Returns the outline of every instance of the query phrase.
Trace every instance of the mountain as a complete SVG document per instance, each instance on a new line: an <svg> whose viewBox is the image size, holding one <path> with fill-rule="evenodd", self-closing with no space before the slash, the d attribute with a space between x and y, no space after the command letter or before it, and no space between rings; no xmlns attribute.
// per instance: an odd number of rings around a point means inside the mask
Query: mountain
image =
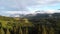
<svg viewBox="0 0 60 34"><path fill-rule="evenodd" d="M53 16L58 16L59 15L60 17L60 13L54 13L51 11L46 12L48 11L35 11L34 13L24 14L12 14L8 17L18 17L23 18L21 17L28 18L33 18L31 17L38 18L45 18Z"/></svg>
<svg viewBox="0 0 60 34"><path fill-rule="evenodd" d="M42 18L52 18L52 17L56 18L60 18L60 13L56 13L50 14L42 13L44 14L38 13L37 14L33 15L35 14L29 14L25 16L25 18L29 18L28 19L33 21L34 20L38 21L39 20Z"/></svg>

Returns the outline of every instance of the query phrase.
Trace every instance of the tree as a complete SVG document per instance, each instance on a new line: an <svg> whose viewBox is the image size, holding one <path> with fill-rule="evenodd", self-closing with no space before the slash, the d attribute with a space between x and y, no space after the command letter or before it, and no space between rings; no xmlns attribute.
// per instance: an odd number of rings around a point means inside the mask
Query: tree
<svg viewBox="0 0 60 34"><path fill-rule="evenodd" d="M0 34L2 34L1 27L2 29L2 25L0 21Z"/></svg>

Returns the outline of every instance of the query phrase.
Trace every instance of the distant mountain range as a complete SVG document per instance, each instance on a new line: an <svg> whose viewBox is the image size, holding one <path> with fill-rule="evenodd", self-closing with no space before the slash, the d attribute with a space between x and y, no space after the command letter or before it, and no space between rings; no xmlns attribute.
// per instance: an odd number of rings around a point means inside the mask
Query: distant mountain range
<svg viewBox="0 0 60 34"><path fill-rule="evenodd" d="M13 14L9 16L12 17L21 17L19 18L23 17L28 18L28 17L32 17L37 18L35 17L42 18L40 17L45 18L53 16L56 16L54 17L60 16L60 13L47 13L49 12L46 13L38 11L35 11L35 13L25 14Z"/></svg>

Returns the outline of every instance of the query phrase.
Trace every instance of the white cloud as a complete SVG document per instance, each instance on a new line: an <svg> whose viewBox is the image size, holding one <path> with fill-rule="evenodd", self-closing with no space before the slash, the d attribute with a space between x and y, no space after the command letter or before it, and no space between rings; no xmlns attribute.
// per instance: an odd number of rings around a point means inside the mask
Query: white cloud
<svg viewBox="0 0 60 34"><path fill-rule="evenodd" d="M26 15L27 14L31 14L42 13L52 14L53 13L59 13L60 11L60 10L41 10L37 12L33 11L27 11L29 12L23 11L24 12L22 13L22 11L2 11L0 14L1 15L6 16L8 16L13 15L11 16L16 15L16 17L20 15L18 14L22 14Z"/></svg>
<svg viewBox="0 0 60 34"><path fill-rule="evenodd" d="M34 13L35 10L41 10L39 8L42 8L43 9L42 7L44 7L44 10L47 6L55 6L60 3L60 0L0 0L0 11L6 10L5 12L5 14L21 14L22 13L22 11L24 11L23 14L29 14L29 13ZM47 13L50 13L50 12L53 13L53 12L60 12L60 11L57 11L57 10L47 10L47 11L43 11ZM9 10L8 12L7 10ZM41 6L43 6L41 7ZM30 8L30 7L32 7ZM49 9L49 7L48 8ZM13 10L13 11L12 11ZM3 12L4 13L4 12Z"/></svg>
<svg viewBox="0 0 60 34"><path fill-rule="evenodd" d="M28 14L33 14L38 13L34 11L27 11L29 12L23 11L24 12L20 11L8 11L4 13L9 14L13 14L11 15L16 14L25 14L23 15ZM60 10L40 10L42 11L37 11L40 13L53 13L60 12Z"/></svg>
<svg viewBox="0 0 60 34"><path fill-rule="evenodd" d="M27 14L34 13L34 10L33 12L31 11L25 12L27 11L8 11L4 13L9 14Z"/></svg>
<svg viewBox="0 0 60 34"><path fill-rule="evenodd" d="M53 5L57 3L60 3L60 0L0 0L0 5L3 5L5 7L9 7L7 10L10 8L15 8L19 10L20 11L28 11L28 8L26 7L36 6L34 7L39 6L44 5L42 6L47 5Z"/></svg>

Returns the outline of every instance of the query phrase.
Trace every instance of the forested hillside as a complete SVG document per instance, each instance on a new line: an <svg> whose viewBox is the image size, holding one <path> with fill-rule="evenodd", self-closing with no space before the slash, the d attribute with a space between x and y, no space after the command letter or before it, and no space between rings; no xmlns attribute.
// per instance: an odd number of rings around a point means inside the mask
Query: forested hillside
<svg viewBox="0 0 60 34"><path fill-rule="evenodd" d="M39 15L31 16L31 17L27 17L28 18L24 17L24 18L20 18L20 17L6 17L6 16L0 16L0 34L60 34L60 18L58 18L59 16L58 16L54 14L52 16L49 17L49 16L46 15L45 13L44 15L38 14ZM45 18L44 18L45 15ZM40 16L42 16L40 17ZM42 17L42 18L41 17Z"/></svg>

